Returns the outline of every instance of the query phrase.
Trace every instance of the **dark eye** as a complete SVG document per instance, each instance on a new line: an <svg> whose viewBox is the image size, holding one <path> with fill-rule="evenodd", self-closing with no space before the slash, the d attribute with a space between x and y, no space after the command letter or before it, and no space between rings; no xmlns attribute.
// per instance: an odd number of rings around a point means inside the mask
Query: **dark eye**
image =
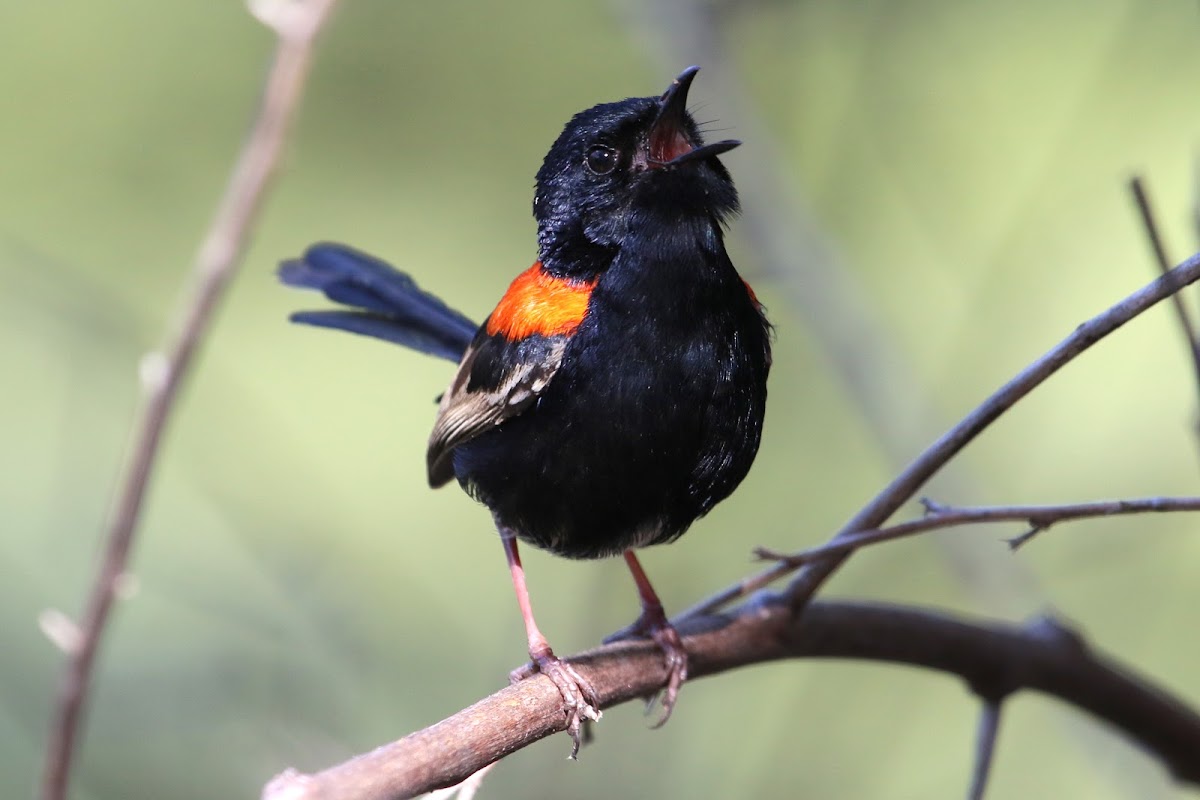
<svg viewBox="0 0 1200 800"><path fill-rule="evenodd" d="M612 172L618 164L618 152L610 147L598 145L590 148L586 156L585 163L588 169L595 174L602 175Z"/></svg>

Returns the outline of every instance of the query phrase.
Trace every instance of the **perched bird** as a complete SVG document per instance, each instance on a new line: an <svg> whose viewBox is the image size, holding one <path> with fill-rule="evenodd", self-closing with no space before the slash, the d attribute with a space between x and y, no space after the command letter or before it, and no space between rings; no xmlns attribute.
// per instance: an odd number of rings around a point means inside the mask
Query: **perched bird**
<svg viewBox="0 0 1200 800"><path fill-rule="evenodd" d="M428 482L435 488L453 479L491 511L505 551L528 636L530 663L521 676L541 671L560 688L576 752L581 719L598 717L596 693L578 671L558 659L535 623L517 546L518 539L568 558L599 558L623 553L641 598L641 614L628 632L653 638L665 655L664 722L687 675L687 653L636 557L634 549L672 541L734 490L748 472L759 448L770 363L770 327L754 294L738 274L725 251L722 226L738 209L737 190L718 156L740 144L730 139L706 145L685 103L697 67L690 67L658 97L632 98L587 109L570 119L537 172L533 211L538 227L538 260L515 279L481 327L416 286L411 278L366 254L338 244L315 244L299 259L283 263L279 276L288 285L322 291L331 300L357 309L294 313L292 321L370 335L460 363L440 402L427 449Z"/></svg>

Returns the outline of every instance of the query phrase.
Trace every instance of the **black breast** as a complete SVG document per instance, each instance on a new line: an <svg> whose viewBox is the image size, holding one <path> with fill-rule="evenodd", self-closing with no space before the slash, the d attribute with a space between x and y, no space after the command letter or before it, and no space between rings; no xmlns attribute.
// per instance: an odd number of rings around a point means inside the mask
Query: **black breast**
<svg viewBox="0 0 1200 800"><path fill-rule="evenodd" d="M592 293L587 317L568 343L561 368L534 407L456 449L453 465L461 483L527 542L569 558L595 558L674 539L734 490L749 470L758 449L766 399L766 379L770 361L768 325L722 250L709 263L621 265L619 257Z"/></svg>

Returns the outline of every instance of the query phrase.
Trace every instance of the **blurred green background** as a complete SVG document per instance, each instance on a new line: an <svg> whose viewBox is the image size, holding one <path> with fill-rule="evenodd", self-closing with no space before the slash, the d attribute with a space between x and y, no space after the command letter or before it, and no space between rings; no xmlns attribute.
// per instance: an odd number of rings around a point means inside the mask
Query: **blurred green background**
<svg viewBox="0 0 1200 800"><path fill-rule="evenodd" d="M121 605L103 649L73 797L85 799L256 797L262 783L287 765L314 770L438 720L499 686L525 655L521 623L487 513L457 491L425 488L423 442L451 367L380 343L287 325L288 311L321 303L276 286L273 265L316 239L340 239L385 256L478 319L533 257L532 176L565 119L592 103L660 92L683 65L702 64L691 105L709 129L747 142L726 158L747 206L730 237L733 254L779 328L765 444L745 486L678 543L643 557L669 607L679 609L750 571L753 545L792 549L822 542L917 451L1041 351L1154 274L1124 183L1133 170L1146 174L1176 258L1195 248L1200 17L1194 0L757 2L412 3L346 0L323 40L284 173L170 427L134 559L139 592ZM0 797L32 795L60 658L35 624L42 609L80 610L136 401L136 361L159 341L253 109L273 40L234 0L0 2L0 564ZM484 797L959 797L967 785L977 707L962 685L933 673L875 665L804 662L760 667L687 686L670 726L653 732L633 704L609 712L577 764L560 736L511 757L485 781ZM1200 705L1200 538L1195 517L1171 516L1063 525L1012 557L998 540L1020 527L977 529L878 547L856 557L828 588L828 595L888 599L1021 620L1050 609L1079 624L1095 644ZM998 422L929 491L943 503L1057 502L1197 492L1196 388L1179 332L1163 306L1088 353ZM1161 798L1182 796L1155 762L1090 721L1046 699L1023 695L1007 706L989 798ZM636 596L620 561L576 564L528 551L526 565L541 626L563 654L590 646L635 616Z"/></svg>

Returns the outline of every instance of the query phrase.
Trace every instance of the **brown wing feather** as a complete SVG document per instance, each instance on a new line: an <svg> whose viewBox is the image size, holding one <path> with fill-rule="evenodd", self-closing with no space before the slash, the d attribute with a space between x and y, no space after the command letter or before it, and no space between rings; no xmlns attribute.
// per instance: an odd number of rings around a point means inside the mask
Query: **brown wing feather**
<svg viewBox="0 0 1200 800"><path fill-rule="evenodd" d="M565 339L552 342L544 357L535 361L516 364L494 388L468 390L471 374L481 349L494 340L483 339L475 341L466 351L455 376L440 402L437 417L427 446L427 464L429 484L436 488L450 481L454 476L452 457L453 449L528 409L545 390L560 366L566 343Z"/></svg>

